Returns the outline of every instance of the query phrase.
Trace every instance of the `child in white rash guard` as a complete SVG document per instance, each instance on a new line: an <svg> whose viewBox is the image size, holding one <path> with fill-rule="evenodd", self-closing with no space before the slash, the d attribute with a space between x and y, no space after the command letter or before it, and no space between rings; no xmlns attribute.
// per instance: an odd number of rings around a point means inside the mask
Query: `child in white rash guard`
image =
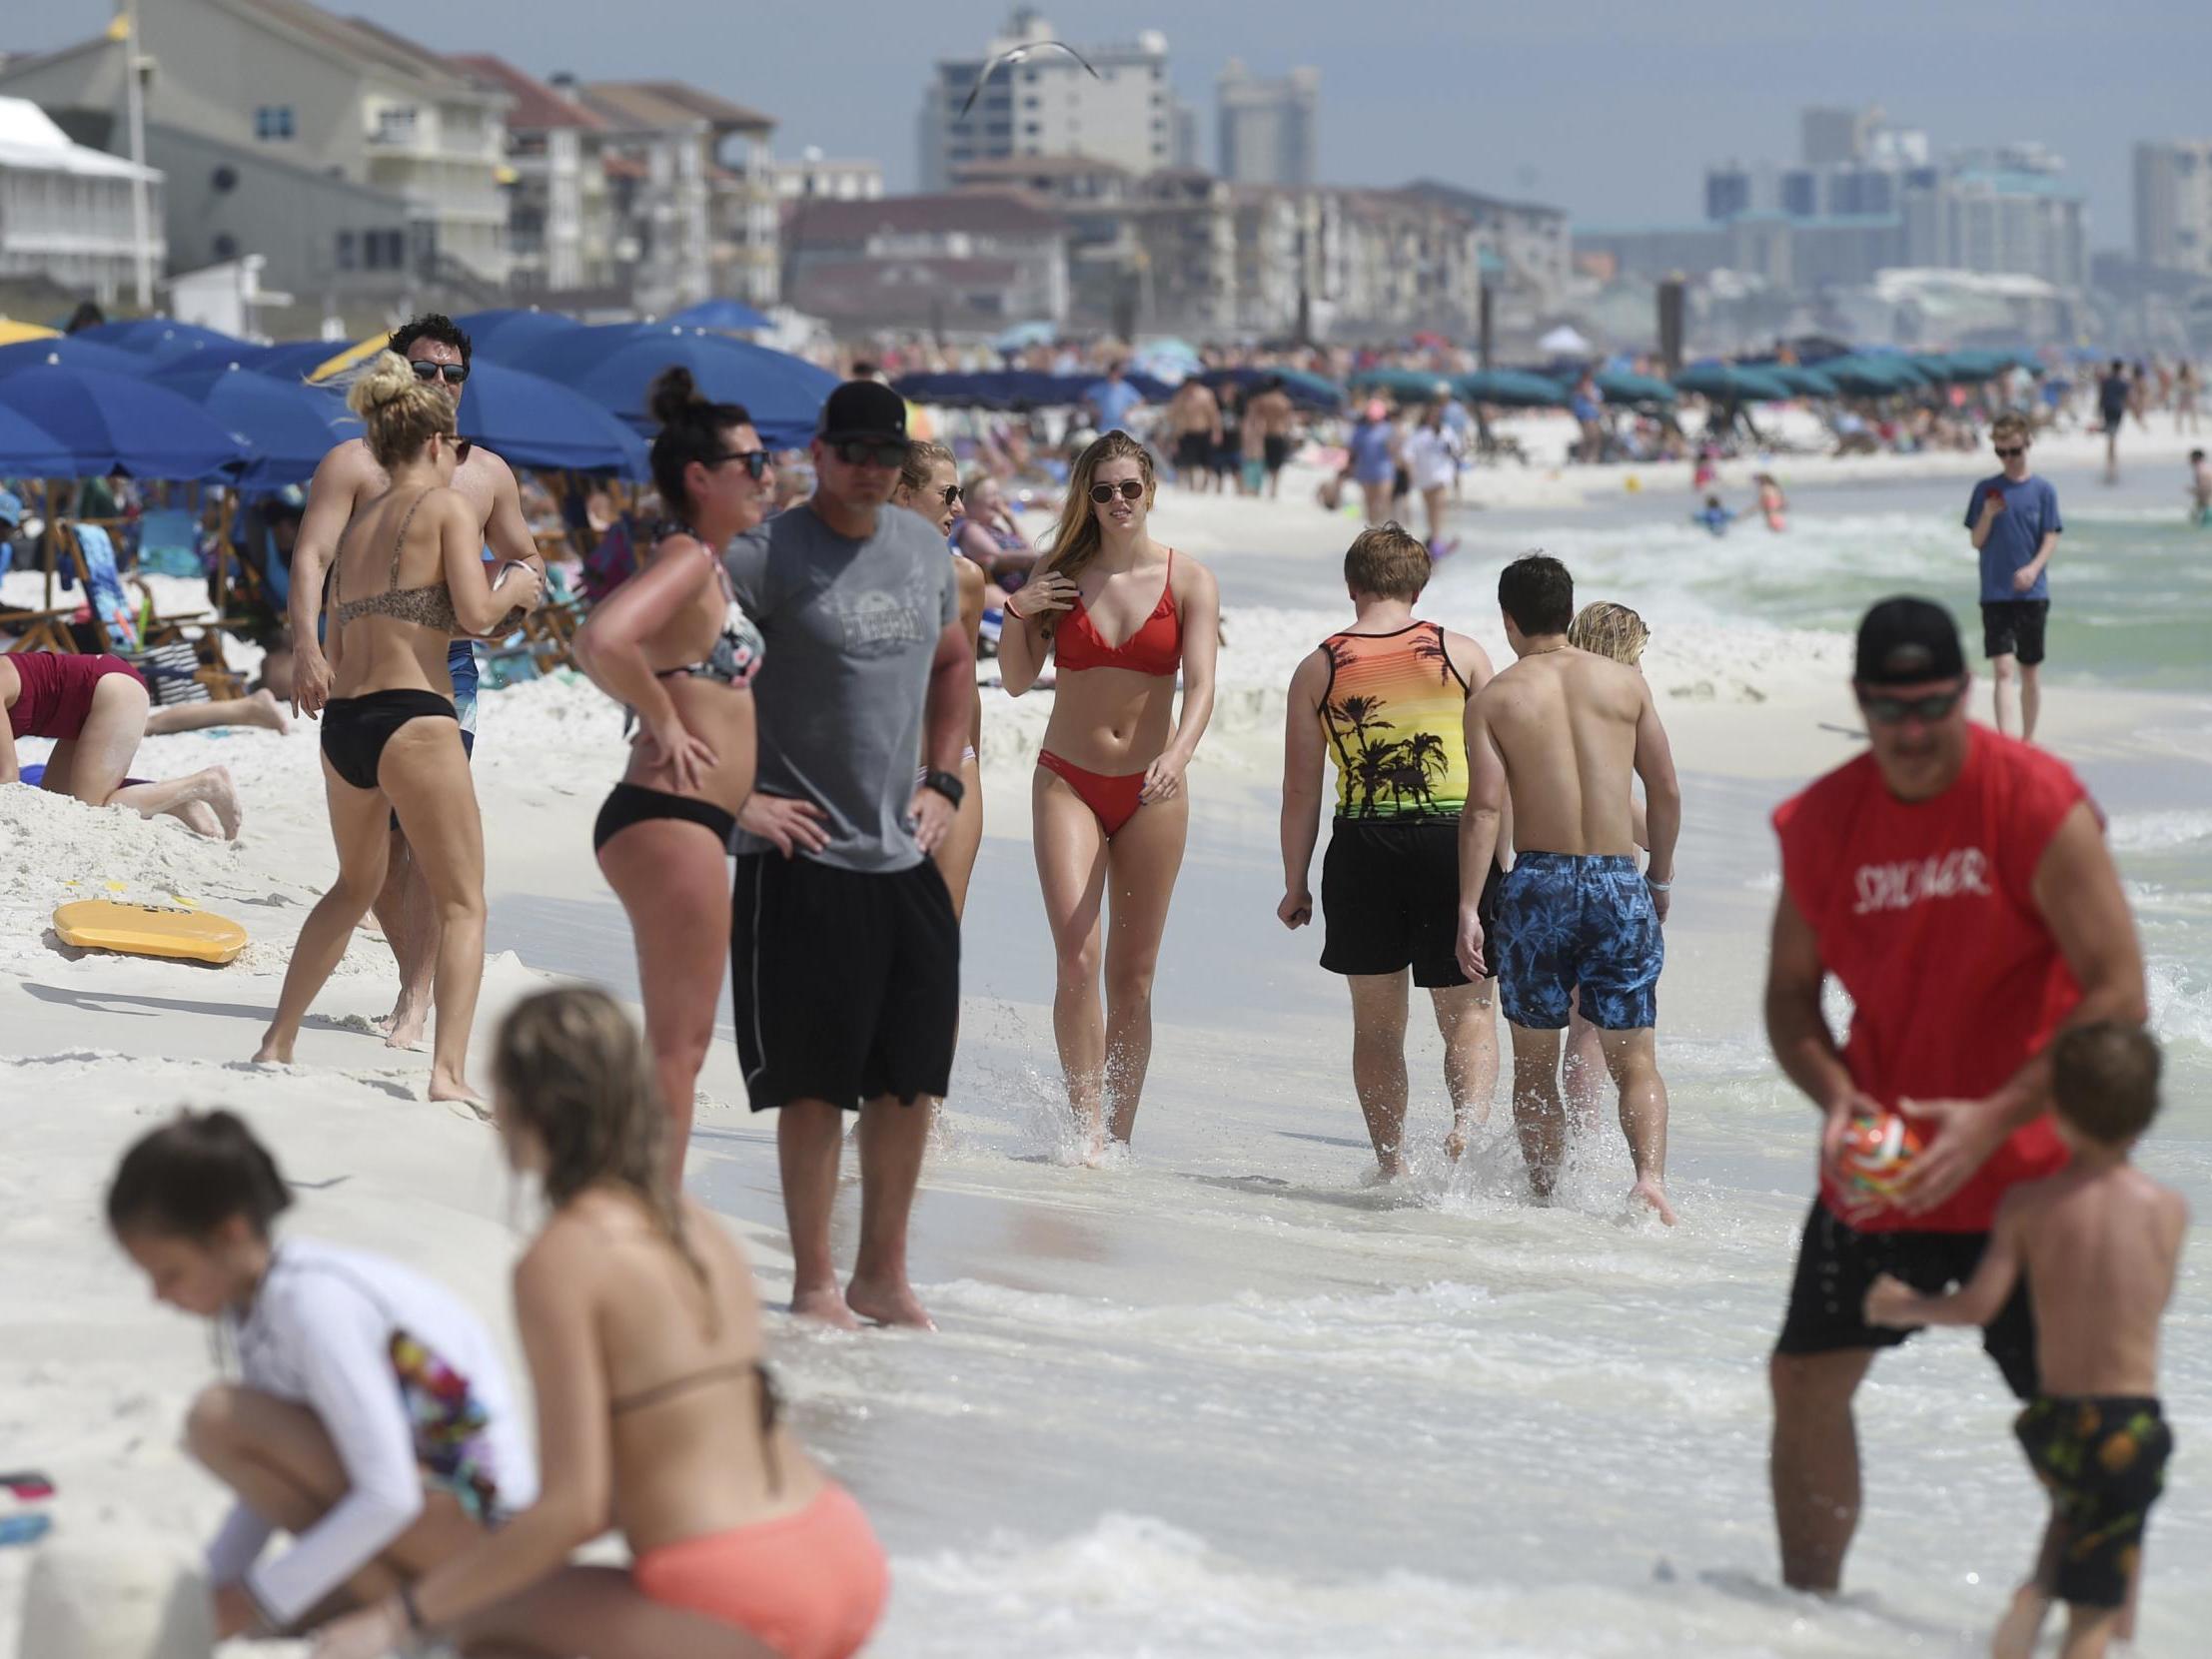
<svg viewBox="0 0 2212 1659"><path fill-rule="evenodd" d="M457 1297L428 1278L375 1254L270 1234L273 1221L292 1201L274 1161L239 1118L222 1111L183 1115L131 1147L107 1195L110 1228L164 1302L218 1321L239 1361L240 1382L213 1385L196 1400L186 1426L190 1452L238 1497L208 1553L219 1636L300 1629L415 1577L536 1496L531 1446L493 1336ZM277 1531L291 1534L289 1548L262 1559Z"/></svg>

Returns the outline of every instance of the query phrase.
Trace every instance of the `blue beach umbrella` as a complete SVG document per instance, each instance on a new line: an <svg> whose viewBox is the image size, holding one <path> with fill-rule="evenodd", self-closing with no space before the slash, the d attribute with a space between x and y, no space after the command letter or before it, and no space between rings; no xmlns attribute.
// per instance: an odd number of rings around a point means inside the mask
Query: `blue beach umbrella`
<svg viewBox="0 0 2212 1659"><path fill-rule="evenodd" d="M700 392L710 400L742 405L771 448L800 447L813 435L822 404L838 383L837 376L793 356L707 332L657 325L607 325L549 340L526 355L521 367L584 395L641 430L654 428L647 405L651 383L666 369L679 365L689 370Z"/></svg>
<svg viewBox="0 0 2212 1659"><path fill-rule="evenodd" d="M1854 355L1823 361L1818 370L1843 392L1852 396L1879 397L1913 391L1925 384L1919 375L1905 365L1901 358L1891 355Z"/></svg>
<svg viewBox="0 0 2212 1659"><path fill-rule="evenodd" d="M1754 366L1783 384L1790 392L1801 397L1832 398L1838 394L1839 389L1836 383L1824 370L1797 365L1773 363Z"/></svg>
<svg viewBox="0 0 2212 1659"><path fill-rule="evenodd" d="M513 464L550 469L609 472L640 479L649 473L649 444L638 433L591 399L546 378L478 357L474 362L461 404L458 423L460 434L484 445Z"/></svg>
<svg viewBox="0 0 2212 1659"><path fill-rule="evenodd" d="M499 308L467 314L454 320L472 341L472 363L485 360L512 365L525 353L545 341L578 331L585 326L565 315L519 308Z"/></svg>
<svg viewBox="0 0 2212 1659"><path fill-rule="evenodd" d="M1786 402L1795 395L1786 383L1766 369L1726 363L1711 362L1693 365L1676 375L1673 383L1677 389L1726 403L1765 402Z"/></svg>
<svg viewBox="0 0 2212 1659"><path fill-rule="evenodd" d="M1544 408L1565 407L1569 400L1568 391L1557 382L1543 376L1516 370L1473 371L1452 382L1455 389L1467 402L1503 407Z"/></svg>
<svg viewBox="0 0 2212 1659"><path fill-rule="evenodd" d="M120 470L141 478L191 480L233 473L253 458L250 451L190 400L152 380L98 370L38 366L0 376L0 407L24 416L63 444L71 462L65 473L89 477Z"/></svg>
<svg viewBox="0 0 2212 1659"><path fill-rule="evenodd" d="M147 357L111 346L83 341L75 337L63 337L51 340L36 340L0 347L0 378L30 369L49 367L93 369L121 375L142 375L153 366Z"/></svg>
<svg viewBox="0 0 2212 1659"><path fill-rule="evenodd" d="M1448 395L1452 383L1451 376L1433 372L1384 367L1358 371L1347 377L1346 387L1353 392L1379 391L1399 400L1427 402Z"/></svg>
<svg viewBox="0 0 2212 1659"><path fill-rule="evenodd" d="M216 422L246 444L254 456L239 477L247 491L266 491L309 480L330 447L362 433L362 426L335 390L308 386L246 370L239 365L210 351L157 370L149 383L178 393L203 408Z"/></svg>
<svg viewBox="0 0 2212 1659"><path fill-rule="evenodd" d="M1609 402L1628 405L1645 404L1669 405L1677 401L1675 389L1662 380L1631 371L1609 369L1598 372L1594 378L1597 386Z"/></svg>
<svg viewBox="0 0 2212 1659"><path fill-rule="evenodd" d="M1334 412L1341 409L1345 400L1345 389L1327 378L1310 372L1288 367L1240 366L1205 371L1198 377L1204 384L1217 390L1228 385L1235 385L1248 395L1258 390L1269 378L1279 378L1285 392L1295 407L1317 412Z"/></svg>
<svg viewBox="0 0 2212 1659"><path fill-rule="evenodd" d="M1053 323L1040 320L1019 324L1003 332L991 341L992 350L1004 355L1016 354L1038 346L1052 345L1059 337L1059 330Z"/></svg>
<svg viewBox="0 0 2212 1659"><path fill-rule="evenodd" d="M72 453L61 441L29 418L0 406L0 476L20 478L41 478L71 475L75 469Z"/></svg>
<svg viewBox="0 0 2212 1659"><path fill-rule="evenodd" d="M773 325L769 318L755 309L735 299L717 297L700 302L675 313L663 320L667 324L726 333L752 333L771 329Z"/></svg>
<svg viewBox="0 0 2212 1659"><path fill-rule="evenodd" d="M146 357L164 365L195 357L202 352L217 352L226 363L239 352L252 349L251 343L198 325L157 318L111 322L84 329L66 338L76 342L89 342Z"/></svg>
<svg viewBox="0 0 2212 1659"><path fill-rule="evenodd" d="M324 340L280 343L235 354L233 359L241 368L255 373L305 383L316 369L327 362L337 346Z"/></svg>

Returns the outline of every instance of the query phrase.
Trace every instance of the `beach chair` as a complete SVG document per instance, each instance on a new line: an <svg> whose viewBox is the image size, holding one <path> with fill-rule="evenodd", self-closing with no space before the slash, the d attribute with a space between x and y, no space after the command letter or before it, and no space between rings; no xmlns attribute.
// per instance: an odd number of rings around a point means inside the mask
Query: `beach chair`
<svg viewBox="0 0 2212 1659"><path fill-rule="evenodd" d="M65 551L85 590L92 619L105 636L105 648L131 660L145 678L155 703L243 697L246 681L227 666L222 650L223 620L206 611L159 616L150 589L142 578L132 578L140 599L134 607L117 566L114 546L104 526L82 521L64 521L54 527L57 555Z"/></svg>

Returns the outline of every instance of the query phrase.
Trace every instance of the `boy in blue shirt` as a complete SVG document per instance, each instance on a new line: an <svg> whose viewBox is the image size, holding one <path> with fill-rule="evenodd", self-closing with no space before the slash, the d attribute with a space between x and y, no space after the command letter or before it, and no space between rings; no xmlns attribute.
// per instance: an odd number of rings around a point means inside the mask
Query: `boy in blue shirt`
<svg viewBox="0 0 2212 1659"><path fill-rule="evenodd" d="M1992 440L2004 470L1975 484L1964 520L1980 561L1980 592L1985 654L1993 664L1995 724L2000 732L2032 742L2040 707L2039 668L2044 659L2049 593L2046 571L2062 528L2057 497L2051 483L2028 472L2029 427L2017 415L2004 415L1992 424Z"/></svg>

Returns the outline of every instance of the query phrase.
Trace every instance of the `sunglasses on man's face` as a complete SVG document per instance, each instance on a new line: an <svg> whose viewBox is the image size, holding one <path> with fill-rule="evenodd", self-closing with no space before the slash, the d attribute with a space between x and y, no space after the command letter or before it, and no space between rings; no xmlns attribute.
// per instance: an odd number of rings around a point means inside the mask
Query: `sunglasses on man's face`
<svg viewBox="0 0 2212 1659"><path fill-rule="evenodd" d="M903 466L908 456L909 445L903 440L876 440L849 438L835 442L831 447L836 458L848 465L869 465L886 468Z"/></svg>
<svg viewBox="0 0 2212 1659"><path fill-rule="evenodd" d="M1861 711L1870 722L1887 725L1901 723L1907 719L1915 719L1924 724L1932 724L1948 717L1965 694L1966 688L1962 685L1951 690L1912 698L1906 698L1876 693L1861 692L1858 699Z"/></svg>
<svg viewBox="0 0 2212 1659"><path fill-rule="evenodd" d="M461 386L468 380L470 372L466 364L443 364L420 360L416 360L410 365L418 381L428 382L442 378L450 386Z"/></svg>
<svg viewBox="0 0 2212 1659"><path fill-rule="evenodd" d="M1115 482L1096 482L1090 486L1089 495L1094 503L1103 505L1112 501L1117 493L1124 499L1134 501L1144 494L1145 486L1141 479L1129 478Z"/></svg>
<svg viewBox="0 0 2212 1659"><path fill-rule="evenodd" d="M756 483L762 478L771 463L769 451L763 448L747 451L724 451L705 458L705 465L717 466L733 460L743 462L750 479Z"/></svg>
<svg viewBox="0 0 2212 1659"><path fill-rule="evenodd" d="M2020 457L2026 453L2025 445L2015 445L2013 446L1996 446L1994 452L2000 459L2008 459Z"/></svg>

